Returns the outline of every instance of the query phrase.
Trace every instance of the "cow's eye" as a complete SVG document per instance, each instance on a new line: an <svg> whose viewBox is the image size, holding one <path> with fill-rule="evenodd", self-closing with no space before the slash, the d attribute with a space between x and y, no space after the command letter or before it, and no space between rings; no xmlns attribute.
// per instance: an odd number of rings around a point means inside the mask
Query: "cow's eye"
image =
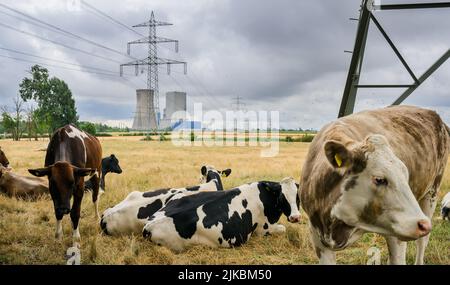
<svg viewBox="0 0 450 285"><path fill-rule="evenodd" d="M388 184L388 182L386 178L376 177L374 177L373 181L376 186L387 186Z"/></svg>

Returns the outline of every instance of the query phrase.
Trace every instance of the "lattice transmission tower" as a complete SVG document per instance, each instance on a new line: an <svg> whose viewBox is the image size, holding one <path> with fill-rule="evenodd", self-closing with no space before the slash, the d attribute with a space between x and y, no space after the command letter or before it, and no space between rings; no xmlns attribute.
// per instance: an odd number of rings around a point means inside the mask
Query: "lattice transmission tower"
<svg viewBox="0 0 450 285"><path fill-rule="evenodd" d="M159 120L158 116L159 112L159 94L158 71L158 65L167 65L167 73L170 74L172 64L184 64L184 74L187 74L187 64L186 62L158 57L157 44L162 43L175 43L175 52L178 52L178 40L175 40L156 36L156 27L161 26L168 26L173 24L156 20L152 10L149 21L133 26L134 27L148 27L148 36L128 43L127 46L127 53L130 54L130 47L134 44L148 44L148 54L147 58L134 61L120 65L120 75L123 76L123 66L135 66L136 77L139 73L139 66L147 66L147 88L149 92L153 92L153 100L145 100L149 106L137 106L137 110L141 110L146 109L148 120L156 122L156 129L159 129Z"/></svg>

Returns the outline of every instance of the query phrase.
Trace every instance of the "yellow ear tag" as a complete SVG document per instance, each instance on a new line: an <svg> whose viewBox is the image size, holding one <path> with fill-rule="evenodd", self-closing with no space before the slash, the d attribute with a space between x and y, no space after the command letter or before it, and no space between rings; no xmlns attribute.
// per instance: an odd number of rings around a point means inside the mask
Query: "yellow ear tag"
<svg viewBox="0 0 450 285"><path fill-rule="evenodd" d="M334 156L336 162L339 168L340 166L341 168L342 162L342 161L341 157L337 154L335 154L335 158Z"/></svg>

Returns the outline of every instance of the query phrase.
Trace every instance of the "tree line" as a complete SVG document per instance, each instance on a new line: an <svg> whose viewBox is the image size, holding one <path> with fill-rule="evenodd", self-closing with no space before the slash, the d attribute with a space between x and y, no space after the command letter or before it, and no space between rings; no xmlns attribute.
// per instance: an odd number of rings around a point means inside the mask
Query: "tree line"
<svg viewBox="0 0 450 285"><path fill-rule="evenodd" d="M104 131L109 130L107 126L100 124L95 124L88 122L80 122L72 93L67 84L62 80L56 77L50 77L47 69L37 65L31 66L30 77L25 77L21 82L19 86L19 94L12 101L12 105L0 106L1 117L0 120L0 133L6 133L10 134L12 139L17 141L24 137L37 140L41 137L49 137L57 129L67 124L73 124L94 135L96 134L97 130Z"/></svg>

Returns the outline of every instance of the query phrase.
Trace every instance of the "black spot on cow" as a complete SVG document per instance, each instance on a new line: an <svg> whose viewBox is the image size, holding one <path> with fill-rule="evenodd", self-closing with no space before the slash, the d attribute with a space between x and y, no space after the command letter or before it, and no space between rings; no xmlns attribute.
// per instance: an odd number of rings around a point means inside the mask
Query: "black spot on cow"
<svg viewBox="0 0 450 285"><path fill-rule="evenodd" d="M358 178L357 174L356 176L353 176L345 182L344 189L346 191L348 191L356 186L357 183L356 182Z"/></svg>
<svg viewBox="0 0 450 285"><path fill-rule="evenodd" d="M161 194L165 194L169 192L170 188L162 188L164 189L160 189L152 191L148 191L143 193L143 197L148 198L160 195Z"/></svg>
<svg viewBox="0 0 450 285"><path fill-rule="evenodd" d="M167 202L170 201L171 198L177 194L173 194L171 195L165 200L165 204L169 203Z"/></svg>
<svg viewBox="0 0 450 285"><path fill-rule="evenodd" d="M186 190L189 191L198 191L200 188L200 186L190 186L192 187L187 187Z"/></svg>
<svg viewBox="0 0 450 285"><path fill-rule="evenodd" d="M223 241L223 239L219 237L218 240L219 244L221 245Z"/></svg>
<svg viewBox="0 0 450 285"><path fill-rule="evenodd" d="M232 216L228 219L223 224L222 234L223 238L229 242L230 246L239 246L246 242L247 242L249 235L255 231L257 224L252 224L252 214L248 209L241 215L235 211Z"/></svg>
<svg viewBox="0 0 450 285"><path fill-rule="evenodd" d="M215 179L216 187L217 185L217 190L223 190L223 186L221 180L221 178L219 174L213 171L208 171L206 178L206 182L210 182L211 180Z"/></svg>
<svg viewBox="0 0 450 285"><path fill-rule="evenodd" d="M289 217L291 210L291 208L285 197L282 193L281 184L276 182L263 181L258 183L258 188L260 193L259 197L263 204L264 208L264 214L267 218L270 224L277 223L283 212Z"/></svg>
<svg viewBox="0 0 450 285"><path fill-rule="evenodd" d="M267 230L268 229L268 225L269 224L265 223L264 222L263 229Z"/></svg>
<svg viewBox="0 0 450 285"><path fill-rule="evenodd" d="M246 208L247 208L248 203L246 199L243 199L242 202L243 207Z"/></svg>
<svg viewBox="0 0 450 285"><path fill-rule="evenodd" d="M242 192L238 189L231 189L233 190L214 192L202 192L195 195L183 197L172 201L164 208L166 216L172 218L176 229L181 238L187 239L191 238L194 234L196 230L196 223L198 222L199 218L197 214L197 208L202 207L206 215L203 221L204 228L210 228L214 225L218 226L219 222L225 223L228 219L229 203L230 205L232 199Z"/></svg>
<svg viewBox="0 0 450 285"><path fill-rule="evenodd" d="M155 212L162 208L163 204L161 200L159 199L158 199L144 207L140 207L138 213L137 218L140 219L147 219L151 217Z"/></svg>

